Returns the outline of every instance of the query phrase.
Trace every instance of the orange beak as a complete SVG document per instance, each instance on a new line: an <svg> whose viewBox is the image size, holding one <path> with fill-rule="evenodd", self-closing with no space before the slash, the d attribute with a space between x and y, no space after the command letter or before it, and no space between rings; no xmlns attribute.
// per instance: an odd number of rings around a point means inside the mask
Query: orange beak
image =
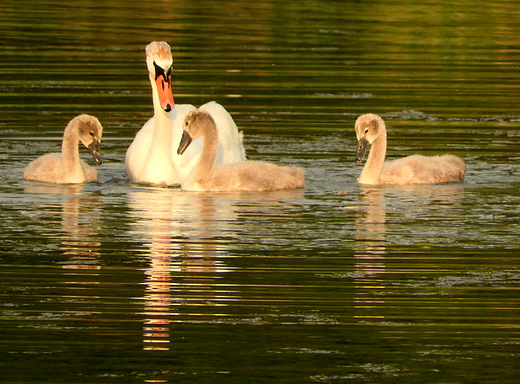
<svg viewBox="0 0 520 384"><path fill-rule="evenodd" d="M174 105L174 101L171 88L171 76L167 76L167 78L164 76L158 76L156 79L157 90L161 107L164 111L169 112L173 109Z"/></svg>

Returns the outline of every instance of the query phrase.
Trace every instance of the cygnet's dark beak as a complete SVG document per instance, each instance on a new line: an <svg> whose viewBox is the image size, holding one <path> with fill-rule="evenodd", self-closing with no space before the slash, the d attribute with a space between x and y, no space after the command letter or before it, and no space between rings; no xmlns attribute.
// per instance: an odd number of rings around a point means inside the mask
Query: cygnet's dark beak
<svg viewBox="0 0 520 384"><path fill-rule="evenodd" d="M369 146L369 142L364 138L363 138L358 141L358 147L356 157L356 162L358 162L358 163L362 161Z"/></svg>
<svg viewBox="0 0 520 384"><path fill-rule="evenodd" d="M186 131L183 131L183 133L177 152L178 155L182 155L189 146L191 143L193 139L192 138Z"/></svg>
<svg viewBox="0 0 520 384"><path fill-rule="evenodd" d="M88 144L88 149L89 149L95 161L96 165L101 165L102 163L101 155L100 150L100 143L98 140L94 139L92 143L89 146Z"/></svg>

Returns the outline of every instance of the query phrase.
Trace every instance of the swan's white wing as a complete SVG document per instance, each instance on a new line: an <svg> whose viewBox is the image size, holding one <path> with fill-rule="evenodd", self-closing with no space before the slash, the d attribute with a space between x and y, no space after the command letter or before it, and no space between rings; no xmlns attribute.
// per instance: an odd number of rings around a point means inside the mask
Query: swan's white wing
<svg viewBox="0 0 520 384"><path fill-rule="evenodd" d="M238 131L237 127L230 114L218 103L213 101L203 105L199 109L207 111L212 116L216 123L219 135L219 140L216 160L214 164L230 164L243 161L245 160L245 151L242 142L241 135ZM195 107L188 105L181 105L185 109L179 108L176 116L172 123L173 134L172 137L172 155L174 165L180 180L182 182L186 179L196 164L200 156L202 149L202 137L193 141L182 156L177 155L177 151L182 136L184 119L187 113Z"/></svg>
<svg viewBox="0 0 520 384"><path fill-rule="evenodd" d="M155 125L154 118L153 117L147 121L136 135L133 142L131 144L126 153L125 164L126 170L129 177L132 182L139 182L139 176L141 173L148 153L150 149L153 138Z"/></svg>
<svg viewBox="0 0 520 384"><path fill-rule="evenodd" d="M216 164L229 164L244 161L245 159L245 151L242 143L242 139L237 127L233 119L223 106L213 101L205 104L198 109L207 111L215 121L219 135L219 141Z"/></svg>

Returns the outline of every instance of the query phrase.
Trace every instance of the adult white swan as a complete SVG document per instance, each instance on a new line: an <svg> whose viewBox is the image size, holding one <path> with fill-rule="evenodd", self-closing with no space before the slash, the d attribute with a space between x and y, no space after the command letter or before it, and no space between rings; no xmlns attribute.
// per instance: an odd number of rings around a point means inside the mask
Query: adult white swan
<svg viewBox="0 0 520 384"><path fill-rule="evenodd" d="M187 113L196 107L186 104L174 104L171 87L172 58L170 46L165 42L152 42L146 48L146 59L152 90L154 110L154 115L141 129L128 149L125 162L128 175L132 182L160 186L169 186L180 185L190 172L198 160L202 147L201 140L196 141L182 156L176 153L177 146L181 139L183 131L182 124ZM216 122L219 130L217 164L238 162L245 160L245 153L242 143L242 139L237 127L229 113L220 105L214 102L210 102L199 108L209 112Z"/></svg>
<svg viewBox="0 0 520 384"><path fill-rule="evenodd" d="M380 116L373 114L366 114L359 117L354 125L358 141L358 147L356 161L361 162L369 145L371 148L367 161L358 179L359 184L378 185L432 184L462 182L465 174L465 164L459 157L452 155L446 155L429 157L420 155L413 155L392 161L385 162L387 143L386 125Z"/></svg>

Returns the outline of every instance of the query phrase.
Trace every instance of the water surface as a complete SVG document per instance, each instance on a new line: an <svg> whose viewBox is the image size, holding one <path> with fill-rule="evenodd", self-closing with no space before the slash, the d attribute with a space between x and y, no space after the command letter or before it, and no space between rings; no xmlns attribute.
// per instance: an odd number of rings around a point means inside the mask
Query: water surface
<svg viewBox="0 0 520 384"><path fill-rule="evenodd" d="M4 382L198 382L202 383L485 382L518 382L519 335L520 163L518 73L519 61L517 4L512 2L345 2L341 1L265 2L198 1L188 2L56 1L45 3L29 1L4 1L0 15L2 42L0 74L0 302L0 380ZM136 132L153 113L143 47L154 40L168 40L174 53L174 94L176 102L200 105L213 99L224 105L244 132L247 157L305 167L308 182L303 190L262 193L184 193L177 189L148 188L129 184L124 168L124 155ZM356 143L353 126L357 115L369 112L381 114L389 127L389 159L417 153L429 155L449 152L462 157L468 166L464 184L430 186L362 188L355 181L363 166L354 162ZM53 186L22 181L23 167L41 154L58 150L65 124L79 112L96 115L105 127L102 145L104 164L98 168L100 182L77 186ZM86 150L81 150L83 159L91 162Z"/></svg>

